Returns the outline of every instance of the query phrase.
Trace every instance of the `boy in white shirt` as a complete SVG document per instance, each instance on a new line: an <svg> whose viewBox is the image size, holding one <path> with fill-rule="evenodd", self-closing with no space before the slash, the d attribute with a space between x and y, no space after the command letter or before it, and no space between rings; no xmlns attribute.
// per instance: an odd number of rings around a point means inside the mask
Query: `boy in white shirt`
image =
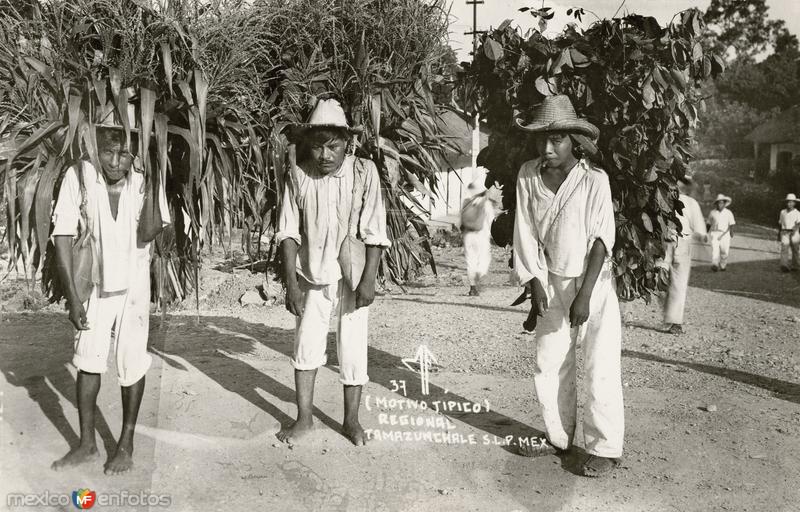
<svg viewBox="0 0 800 512"><path fill-rule="evenodd" d="M564 452L573 444L577 420L577 391L576 350L580 337L585 356L582 377L588 393L583 410L584 449L589 456L582 465L582 475L593 477L605 475L617 467L623 450L624 412L621 379L621 322L611 257L616 235L613 203L608 175L584 158L582 154L595 152L599 129L584 119L578 118L568 96L548 96L535 111L529 124L517 120L519 127L534 134L540 158L524 163L518 175L514 239L514 269L521 283L531 290L532 307L529 319L534 325L537 348L534 372L535 389L541 406L547 436L519 449L522 455L533 456Z"/></svg>
<svg viewBox="0 0 800 512"><path fill-rule="evenodd" d="M707 222L708 233L712 249L712 271L725 271L729 254L731 239L733 235L733 227L735 224L734 214L727 208L732 202L731 198L719 193L715 201L715 209L710 212L707 218Z"/></svg>
<svg viewBox="0 0 800 512"><path fill-rule="evenodd" d="M104 473L113 475L130 471L133 466L134 433L145 386L145 376L153 359L147 352L150 296L150 243L138 241L137 232L145 199L143 174L133 168L134 159L121 126L106 123L97 126L96 138L99 170L89 161L82 160L65 172L53 215L53 238L59 274L66 298L70 321L75 328L73 364L77 370L76 389L80 430L80 443L51 465L52 469L59 471L96 460L99 456L95 435L96 404L101 382L101 375L106 372L109 352L113 346L119 385L121 389L123 426L115 451L109 454ZM77 285L80 281L73 271L72 248L79 227L89 232L93 241L92 283L90 297L82 302Z"/></svg>
<svg viewBox="0 0 800 512"><path fill-rule="evenodd" d="M796 208L796 203L797 199L795 194L788 194L785 200L786 204L786 208L781 211L779 218L779 239L781 246L781 270L784 272L797 271L800 266L800 212ZM790 252L791 254L791 264L790 261Z"/></svg>

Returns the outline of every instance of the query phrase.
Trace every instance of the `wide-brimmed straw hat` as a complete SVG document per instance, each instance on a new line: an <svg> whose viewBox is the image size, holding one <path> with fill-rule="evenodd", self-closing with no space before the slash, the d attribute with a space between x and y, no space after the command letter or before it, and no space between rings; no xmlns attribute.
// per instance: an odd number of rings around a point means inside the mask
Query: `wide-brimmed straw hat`
<svg viewBox="0 0 800 512"><path fill-rule="evenodd" d="M516 125L525 131L537 133L559 131L581 134L595 141L599 135L599 129L587 120L578 117L570 99L565 95L546 96L544 101L534 108L530 122L526 123L520 118L515 119Z"/></svg>
<svg viewBox="0 0 800 512"><path fill-rule="evenodd" d="M784 202L793 201L797 202L797 197L792 193L788 193Z"/></svg>
<svg viewBox="0 0 800 512"><path fill-rule="evenodd" d="M721 201L725 203L725 206L729 206L732 202L732 200L730 197L726 196L723 194L718 194L715 200L714 199L714 203L717 203Z"/></svg>
<svg viewBox="0 0 800 512"><path fill-rule="evenodd" d="M347 117L339 101L332 99L320 99L316 104L308 119L305 123L298 123L292 126L296 130L302 131L314 128L322 128L343 129L350 133L359 133L364 130L361 126L355 126L351 127L347 120Z"/></svg>

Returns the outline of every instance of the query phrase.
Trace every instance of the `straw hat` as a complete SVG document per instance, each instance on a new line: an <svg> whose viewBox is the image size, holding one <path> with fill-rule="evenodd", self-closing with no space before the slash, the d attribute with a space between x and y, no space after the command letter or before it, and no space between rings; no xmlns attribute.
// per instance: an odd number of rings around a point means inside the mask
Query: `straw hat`
<svg viewBox="0 0 800 512"><path fill-rule="evenodd" d="M364 128L357 126L352 128L348 123L346 115L339 101L331 99L318 100L311 114L305 123L298 123L293 126L295 129L302 130L313 128L326 128L343 129L351 133L360 133Z"/></svg>
<svg viewBox="0 0 800 512"><path fill-rule="evenodd" d="M732 199L730 197L726 196L723 194L718 194L715 200L714 199L714 203L717 203L721 201L724 202L726 207L730 205L732 203Z"/></svg>
<svg viewBox="0 0 800 512"><path fill-rule="evenodd" d="M797 202L797 197L792 193L788 193L784 202L793 201Z"/></svg>
<svg viewBox="0 0 800 512"><path fill-rule="evenodd" d="M578 117L568 96L564 95L546 96L543 102L535 107L530 124L526 124L519 118L515 119L516 125L523 130L536 133L543 132L561 131L577 133L596 140L599 135L599 130L596 126L584 119Z"/></svg>

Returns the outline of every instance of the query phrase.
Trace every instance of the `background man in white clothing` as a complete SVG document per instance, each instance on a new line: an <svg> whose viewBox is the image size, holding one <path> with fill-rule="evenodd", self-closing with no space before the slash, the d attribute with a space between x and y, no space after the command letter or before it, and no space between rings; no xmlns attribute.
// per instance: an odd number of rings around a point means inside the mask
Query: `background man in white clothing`
<svg viewBox="0 0 800 512"><path fill-rule="evenodd" d="M664 314L664 322L667 326L668 332L678 335L683 333L684 312L692 261L692 241L696 239L707 243L708 239L705 223L701 209L696 200L690 196L693 183L690 175L686 175L678 184L679 192L679 199L683 206L682 212L677 214L682 229L674 228L669 239L665 244L665 250L664 265L670 270L670 284L665 301Z"/></svg>
<svg viewBox="0 0 800 512"><path fill-rule="evenodd" d="M781 211L779 218L779 228L778 239L781 245L781 269L783 272L796 271L800 268L800 212L796 208L796 203L797 199L795 194L788 194L785 200L786 208Z"/></svg>
<svg viewBox="0 0 800 512"><path fill-rule="evenodd" d="M707 220L708 233L712 249L712 271L725 271L729 255L731 239L733 236L733 227L735 224L734 214L727 208L732 202L731 198L719 193L714 203L716 207L709 214Z"/></svg>

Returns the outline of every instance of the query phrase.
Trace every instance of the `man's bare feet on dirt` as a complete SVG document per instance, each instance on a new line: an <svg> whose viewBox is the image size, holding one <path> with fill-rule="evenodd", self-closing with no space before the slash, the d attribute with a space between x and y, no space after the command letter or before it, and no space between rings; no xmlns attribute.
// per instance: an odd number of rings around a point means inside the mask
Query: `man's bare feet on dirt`
<svg viewBox="0 0 800 512"><path fill-rule="evenodd" d="M468 292L468 296L479 296L480 294L479 288L478 287L473 285L474 286L470 286L470 288Z"/></svg>
<svg viewBox="0 0 800 512"><path fill-rule="evenodd" d="M114 475L124 473L130 471L133 466L132 451L133 451L132 447L122 446L118 445L113 457L106 463L104 473L107 475Z"/></svg>
<svg viewBox="0 0 800 512"><path fill-rule="evenodd" d="M66 455L52 463L51 470L58 471L77 466L89 462L91 462L99 458L99 454L96 445L86 445L88 446L79 445L79 446L69 451Z"/></svg>
<svg viewBox="0 0 800 512"><path fill-rule="evenodd" d="M355 446L362 446L366 444L367 436L364 430L358 421L347 421L343 423L343 433Z"/></svg>
<svg viewBox="0 0 800 512"><path fill-rule="evenodd" d="M276 435L276 436L281 442L289 444L295 444L309 434L313 430L314 426L312 419L297 419L288 426L280 430Z"/></svg>

